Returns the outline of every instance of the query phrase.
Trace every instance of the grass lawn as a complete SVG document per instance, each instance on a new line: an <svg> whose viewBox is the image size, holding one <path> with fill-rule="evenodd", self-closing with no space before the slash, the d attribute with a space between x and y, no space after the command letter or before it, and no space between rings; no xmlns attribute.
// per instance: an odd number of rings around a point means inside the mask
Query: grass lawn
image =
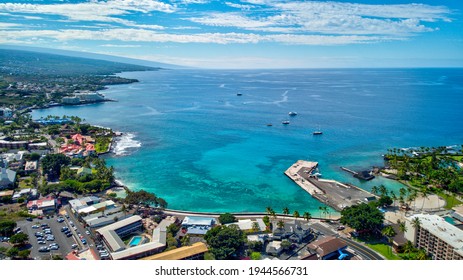
<svg viewBox="0 0 463 280"><path fill-rule="evenodd" d="M367 246L385 257L386 259L391 260L400 260L401 258L395 254L391 252L392 248L389 246L385 244L377 243L379 244L370 244L366 243Z"/></svg>
<svg viewBox="0 0 463 280"><path fill-rule="evenodd" d="M456 206L463 203L463 202L454 197L454 196L446 194L441 194L441 197L445 199L446 203L445 209L451 209Z"/></svg>

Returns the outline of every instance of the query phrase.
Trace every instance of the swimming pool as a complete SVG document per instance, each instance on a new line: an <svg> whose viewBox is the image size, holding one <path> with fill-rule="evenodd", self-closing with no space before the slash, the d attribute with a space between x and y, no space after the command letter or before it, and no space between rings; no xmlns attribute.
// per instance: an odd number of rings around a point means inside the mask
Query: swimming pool
<svg viewBox="0 0 463 280"><path fill-rule="evenodd" d="M445 216L444 219L445 221L453 225L457 225L456 224L455 220L451 217L449 216Z"/></svg>
<svg viewBox="0 0 463 280"><path fill-rule="evenodd" d="M129 243L129 247L133 247L139 245L141 242L143 238L141 237L143 236L134 236L130 241Z"/></svg>

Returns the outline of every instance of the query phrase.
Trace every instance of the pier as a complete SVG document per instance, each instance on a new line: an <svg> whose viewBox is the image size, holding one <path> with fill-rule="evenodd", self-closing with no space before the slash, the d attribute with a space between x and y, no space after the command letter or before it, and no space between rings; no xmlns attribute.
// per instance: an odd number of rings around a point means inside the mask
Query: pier
<svg viewBox="0 0 463 280"><path fill-rule="evenodd" d="M343 170L349 173L353 174L354 177L363 180L367 180L365 181L371 180L375 178L375 176L371 174L368 170L366 170L359 172L354 171L344 167L339 167Z"/></svg>
<svg viewBox="0 0 463 280"><path fill-rule="evenodd" d="M340 211L346 207L370 201L376 199L376 196L360 188L351 184L344 184L333 180L319 179L313 176L312 173L318 166L318 162L312 162L299 160L284 172L286 176L287 176L303 189L309 193L314 198L338 211Z"/></svg>

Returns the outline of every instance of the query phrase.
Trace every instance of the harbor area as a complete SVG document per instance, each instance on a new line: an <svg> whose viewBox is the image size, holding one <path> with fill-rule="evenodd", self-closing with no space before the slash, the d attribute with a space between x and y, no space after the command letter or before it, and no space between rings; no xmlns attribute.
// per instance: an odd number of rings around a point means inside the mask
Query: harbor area
<svg viewBox="0 0 463 280"><path fill-rule="evenodd" d="M299 160L295 163L284 172L287 176L316 199L338 211L340 211L346 207L362 203L371 201L376 199L376 196L366 191L351 184L336 182L338 181L332 180L320 179L314 172L318 166L318 162L312 162L301 160Z"/></svg>

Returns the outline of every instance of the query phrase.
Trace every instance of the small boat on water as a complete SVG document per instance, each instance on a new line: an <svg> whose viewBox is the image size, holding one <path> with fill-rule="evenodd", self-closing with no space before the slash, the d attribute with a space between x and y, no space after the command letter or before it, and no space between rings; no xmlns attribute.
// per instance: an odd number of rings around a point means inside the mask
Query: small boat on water
<svg viewBox="0 0 463 280"><path fill-rule="evenodd" d="M297 112L292 112L292 111L288 113L290 117L291 116L296 116L297 114Z"/></svg>
<svg viewBox="0 0 463 280"><path fill-rule="evenodd" d="M286 120L281 123L286 125L290 123L290 122Z"/></svg>
<svg viewBox="0 0 463 280"><path fill-rule="evenodd" d="M267 126L269 126L269 127L273 125L270 123L268 123Z"/></svg>
<svg viewBox="0 0 463 280"><path fill-rule="evenodd" d="M314 130L313 135L321 135L324 133L321 131L315 131Z"/></svg>
<svg viewBox="0 0 463 280"><path fill-rule="evenodd" d="M237 96L242 96L242 93L237 93Z"/></svg>

